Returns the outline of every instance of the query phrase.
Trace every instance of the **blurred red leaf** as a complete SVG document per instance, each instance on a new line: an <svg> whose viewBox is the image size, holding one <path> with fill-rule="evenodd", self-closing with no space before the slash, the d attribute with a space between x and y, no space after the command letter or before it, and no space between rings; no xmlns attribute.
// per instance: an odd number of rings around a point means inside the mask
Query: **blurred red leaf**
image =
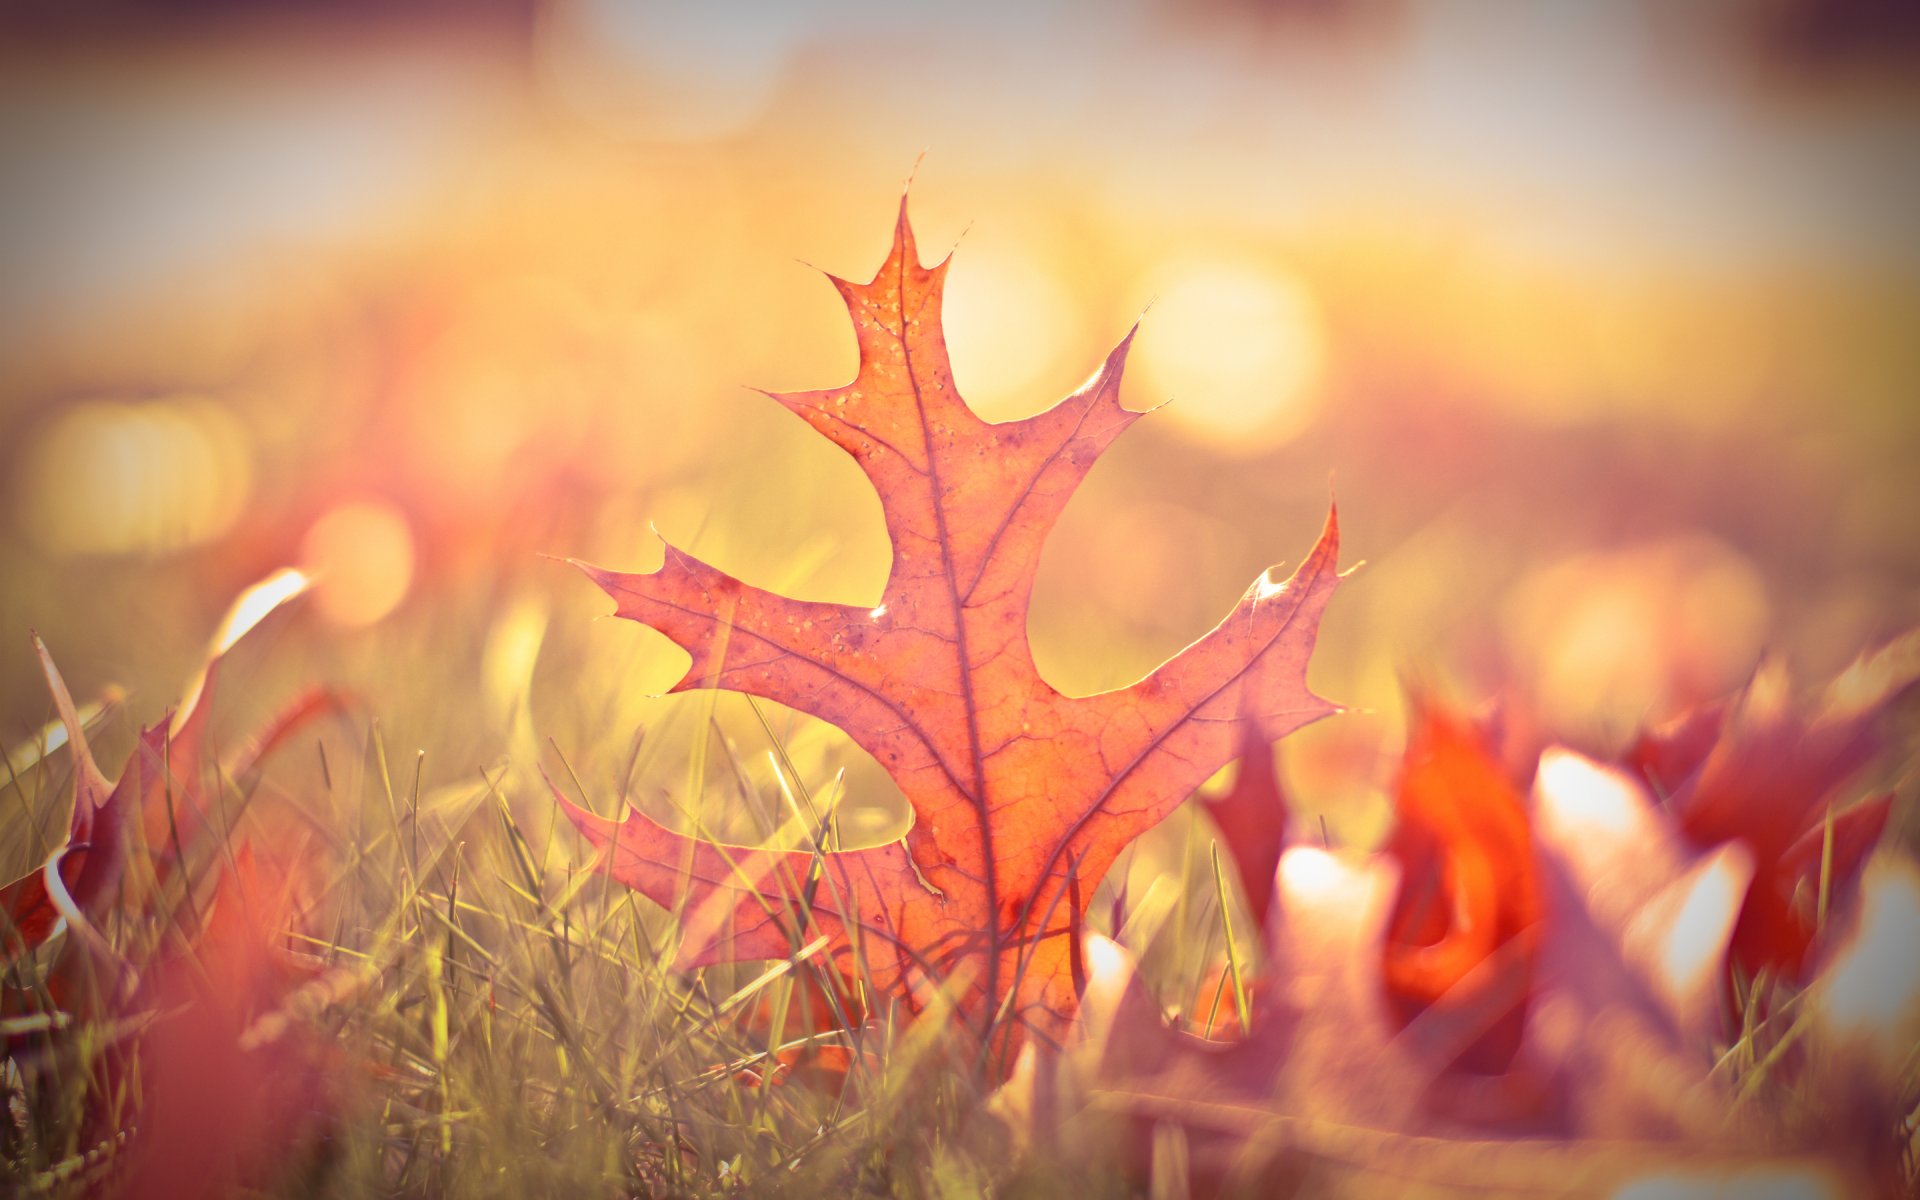
<svg viewBox="0 0 1920 1200"><path fill-rule="evenodd" d="M1473 725L1429 700L1416 700L1395 799L1398 822L1387 851L1400 865L1399 887L1383 943L1383 977L1391 1005L1403 1024L1436 1003L1457 1002L1471 974L1498 950L1512 942L1520 981L1518 1000L1483 1037L1465 1050L1461 1065L1489 1074L1503 1071L1517 1049L1525 1013L1526 982L1541 904L1526 809L1507 773Z"/></svg>
<svg viewBox="0 0 1920 1200"><path fill-rule="evenodd" d="M1123 1117L1123 1129L1098 1152L1128 1155L1143 1172L1155 1125L1182 1131L1193 1195L1606 1194L1661 1173L1749 1169L1757 1159L1819 1159L1851 1184L1878 1178L1886 1164L1856 1138L1833 1141L1822 1124L1755 1105L1732 1121L1734 1095L1706 1032L1717 1015L1716 983L1747 882L1746 856L1737 846L1696 854L1633 778L1561 749L1542 756L1525 843L1538 886L1539 933L1527 957L1510 938L1409 1021L1392 1011L1385 967L1401 901L1395 854L1356 859L1297 845L1283 855L1269 935L1268 987L1257 994L1252 1033L1235 1044L1213 1043L1171 1027L1118 944L1089 937L1090 980L1069 1050L1059 1058L1029 1051L998 1107L1057 1139L1086 1123L1078 1104ZM1485 748L1450 719L1427 720L1408 773L1436 771L1448 785L1486 765ZM1501 1072L1460 1072L1459 1055L1527 997L1519 1041ZM1477 764L1464 772L1413 765L1458 754Z"/></svg>
<svg viewBox="0 0 1920 1200"><path fill-rule="evenodd" d="M994 425L976 416L955 392L939 315L947 265L921 266L902 202L890 254L869 284L833 279L855 323L861 365L849 385L773 397L853 457L879 492L893 549L892 572L874 608L797 601L746 584L670 546L661 569L640 575L582 568L618 602L617 614L655 626L693 656L675 691L714 686L763 696L837 724L894 776L916 816L903 844L819 855L728 849L674 832L638 813L617 824L566 804L606 871L665 906L687 905L681 963L785 956L813 931L829 937L836 963L922 1009L943 991L978 1030L1057 1037L1074 1009L1083 907L1121 849L1164 817L1236 752L1241 720L1269 742L1333 709L1305 687L1306 661L1337 576L1335 520L1290 581L1263 576L1217 628L1135 685L1095 696L1065 697L1039 676L1026 644L1027 606L1045 535L1099 454L1138 417L1117 400L1128 335L1080 390L1042 414Z"/></svg>
<svg viewBox="0 0 1920 1200"><path fill-rule="evenodd" d="M74 797L67 837L42 867L0 888L0 908L13 928L2 948L7 959L44 942L63 915L90 923L118 897L129 841L129 821L140 821L160 878L177 866L183 849L194 840L208 807L201 780L208 718L224 653L259 620L306 587L304 578L284 571L247 590L237 599L180 708L140 732L135 750L115 783L109 784L94 758L70 693L43 642L33 640L74 762ZM248 773L293 730L338 703L329 692L309 692L269 723L260 741L228 775Z"/></svg>
<svg viewBox="0 0 1920 1200"><path fill-rule="evenodd" d="M1885 712L1920 679L1920 631L1915 631L1860 659L1829 687L1821 707L1809 714L1792 704L1787 673L1775 664L1764 665L1739 695L1698 708L1640 736L1624 760L1666 801L1686 836L1699 847L1739 841L1754 855L1755 875L1734 939L1729 965L1750 979L1763 966L1803 980L1814 938L1827 814L1833 812L1834 846L1826 886L1833 895L1844 897L1884 828L1891 797L1843 809L1845 790L1885 749Z"/></svg>
<svg viewBox="0 0 1920 1200"><path fill-rule="evenodd" d="M63 915L49 885L57 885L80 913L91 918L108 901L125 856L125 812L142 794L145 765L165 739L165 724L141 732L139 749L117 783L109 785L94 759L71 695L44 644L36 635L34 645L66 735L73 761L74 795L66 840L51 854L44 865L0 888L0 909L10 924L1 959L9 959L44 942Z"/></svg>
<svg viewBox="0 0 1920 1200"><path fill-rule="evenodd" d="M61 956L29 989L9 990L0 1002L33 1016L49 1001L62 1011L8 1048L12 1054L65 1035L66 1016L103 1017L138 1033L97 1060L102 1101L84 1114L95 1141L118 1135L132 1122L133 1140L115 1170L115 1194L145 1197L226 1195L285 1170L337 1106L346 1064L295 1012L312 1013L364 983L362 971L326 971L274 944L291 919L290 891L302 877L303 862L287 858L264 867L249 845L228 856L197 854L211 838L226 841L225 825L208 821L213 799L205 790L208 723L223 655L260 620L305 586L304 578L289 572L271 577L238 597L179 708L143 731L117 783L109 785L99 770L67 688L44 646L35 641L74 761L74 806L66 841L43 866L0 891L16 933L8 956L39 946L62 917L86 954ZM240 755L222 768L224 779L246 779L278 744L310 719L339 705L331 692L307 692L275 717ZM186 902L172 914L150 879L165 879L188 861L217 873L232 861L211 892L189 885ZM170 929L152 953L137 952L125 939L110 936L101 918L123 903L137 920ZM125 873L129 853L143 849L152 856L152 872ZM120 1108L118 1097L131 1097L136 1109Z"/></svg>
<svg viewBox="0 0 1920 1200"><path fill-rule="evenodd" d="M336 998L344 989L323 970L280 951L275 944L292 921L290 892L299 862L262 863L254 847L242 846L212 901L209 914L190 950L155 965L143 983L139 1001L160 1015L138 1040L142 1103L121 1194L146 1198L224 1196L264 1185L299 1168L344 1101L344 1089L357 1072L332 1043L285 1013L289 999L304 985Z"/></svg>

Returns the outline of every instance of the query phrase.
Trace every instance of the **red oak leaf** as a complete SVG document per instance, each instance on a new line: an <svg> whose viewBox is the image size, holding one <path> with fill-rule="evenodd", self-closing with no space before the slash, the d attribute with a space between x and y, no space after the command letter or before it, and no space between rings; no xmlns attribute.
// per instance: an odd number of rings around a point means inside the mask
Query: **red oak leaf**
<svg viewBox="0 0 1920 1200"><path fill-rule="evenodd" d="M137 753L117 783L109 784L95 762L70 693L43 642L36 636L33 641L74 762L74 798L66 841L51 854L43 866L0 888L0 909L9 923L2 958L10 958L45 941L61 917L62 904L68 902L90 916L107 898L110 885L118 879L125 852L125 833L122 815L142 789L143 766L158 740L164 737L164 726L142 732Z"/></svg>
<svg viewBox="0 0 1920 1200"><path fill-rule="evenodd" d="M804 968L794 972L791 987L782 1003L776 1003L772 991L764 992L749 1005L741 1020L741 1030L750 1044L782 1045L771 1056L771 1063L736 1072L736 1079L752 1087L768 1079L779 1085L795 1079L805 1082L811 1091L838 1096L854 1066L854 1048L838 1041L813 1039L862 1024L866 1018L855 981L837 972L822 975Z"/></svg>
<svg viewBox="0 0 1920 1200"><path fill-rule="evenodd" d="M1400 893L1395 855L1352 858L1301 845L1286 850L1277 873L1267 958L1271 986L1257 994L1251 1034L1228 1045L1172 1029L1118 944L1088 937L1089 985L1065 1054L1028 1053L995 1106L1022 1131L1101 1156L1123 1155L1142 1173L1155 1128L1179 1129L1192 1195L1600 1195L1679 1172L1737 1177L1763 1158L1793 1168L1816 1162L1849 1185L1876 1178L1884 1164L1854 1138L1834 1138L1848 1118L1796 1121L1802 1093L1782 1111L1756 1104L1741 1112L1706 1031L1717 1016L1717 979L1747 882L1747 856L1736 846L1696 855L1633 778L1557 748L1541 757L1526 840L1538 883L1539 932L1529 961L1508 944L1480 961L1439 1001L1407 1022L1391 1011L1385 966ZM1504 1071L1487 1075L1455 1070L1460 1055L1523 994L1529 997L1519 1040ZM1088 1118L1119 1117L1117 1130Z"/></svg>
<svg viewBox="0 0 1920 1200"><path fill-rule="evenodd" d="M1336 582L1337 529L1331 513L1318 543L1290 580L1263 575L1217 628L1134 685L1094 696L1066 697L1039 676L1026 640L1029 599L1045 535L1099 454L1138 417L1117 399L1130 333L1081 389L1042 414L1001 424L982 421L956 394L940 320L946 265L921 266L902 201L890 253L870 283L833 279L854 321L861 365L848 385L772 396L855 459L881 497L894 558L885 588L872 608L800 601L752 587L670 546L658 571L633 575L583 566L626 616L662 631L693 657L675 691L714 686L763 696L837 724L894 776L913 809L914 824L901 844L821 855L730 849L686 837L636 813L620 824L565 805L605 870L663 905L686 905L682 964L787 955L803 936L828 936L836 962L920 1009L943 994L977 1031L1004 1030L1003 1051L1028 1032L1055 1039L1075 1008L1081 912L1121 848L1165 817L1238 750L1242 719L1269 742L1334 709L1307 689L1304 675L1320 617Z"/></svg>
<svg viewBox="0 0 1920 1200"><path fill-rule="evenodd" d="M1400 884L1383 943L1383 977L1391 1005L1403 1024L1435 1004L1458 1002L1474 970L1511 942L1521 976L1517 1002L1463 1057L1462 1066L1487 1073L1503 1072L1517 1050L1525 1011L1526 982L1541 904L1526 809L1507 773L1473 725L1424 700L1414 703L1409 738L1395 796L1398 824L1388 849L1401 867Z"/></svg>
<svg viewBox="0 0 1920 1200"><path fill-rule="evenodd" d="M307 580L290 570L272 576L244 592L233 604L180 708L140 732L134 752L115 783L109 784L95 761L70 693L43 643L34 641L74 761L74 798L67 838L40 867L0 889L0 909L12 928L1 929L0 957L10 958L45 941L61 917L80 918L75 935L89 938L93 920L117 899L133 822L141 823L160 878L170 871L204 819L206 807L200 779L208 714L222 656L260 619L305 588ZM310 692L270 725L263 740L237 763L230 775L246 774L288 731L333 703L329 693L324 702Z"/></svg>
<svg viewBox="0 0 1920 1200"><path fill-rule="evenodd" d="M1755 876L1733 939L1729 965L1749 978L1763 966L1803 980L1815 935L1828 812L1833 813L1833 843L1825 882L1831 896L1846 893L1885 828L1891 796L1841 809L1846 789L1884 749L1884 712L1920 678L1920 630L1861 658L1829 688L1822 707L1809 715L1791 704L1785 670L1765 665L1738 696L1687 712L1665 726L1642 733L1625 760L1672 809L1688 839L1700 847L1739 841L1754 854Z"/></svg>

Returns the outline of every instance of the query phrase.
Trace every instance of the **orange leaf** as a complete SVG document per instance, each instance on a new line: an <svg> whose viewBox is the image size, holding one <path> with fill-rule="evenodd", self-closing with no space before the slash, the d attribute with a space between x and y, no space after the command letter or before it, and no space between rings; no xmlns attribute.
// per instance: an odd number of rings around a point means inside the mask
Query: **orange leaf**
<svg viewBox="0 0 1920 1200"><path fill-rule="evenodd" d="M1867 1178L1887 1149L1832 1135L1838 1122L1783 1126L1756 1105L1740 1123L1727 1119L1735 1092L1708 1052L1706 1016L1715 1013L1712 967L1726 951L1746 879L1737 849L1693 858L1643 790L1625 776L1559 748L1541 758L1526 841L1541 921L1522 979L1510 942L1410 1022L1391 1012L1386 950L1400 906L1393 856L1349 857L1299 845L1283 853L1268 931L1268 988L1254 993L1252 1033L1227 1045L1172 1028L1123 947L1090 934L1086 950L1090 979L1069 1052L1027 1056L1000 1109L1033 1122L1036 1140L1114 1113L1127 1122L1111 1140L1085 1139L1144 1174L1155 1125L1176 1124L1185 1132L1188 1183L1193 1195L1613 1194L1641 1176L1776 1156L1831 1168L1843 1185ZM1425 715L1416 729L1408 774L1417 778L1463 756L1483 765L1485 748L1449 717ZM1503 1070L1460 1072L1461 1049L1482 1038L1521 993L1532 997ZM1479 766L1441 774L1472 781ZM1438 787L1412 803L1446 799Z"/></svg>
<svg viewBox="0 0 1920 1200"><path fill-rule="evenodd" d="M1402 878L1383 944L1383 976L1391 1001L1403 1022L1445 999L1501 947L1517 939L1523 964L1540 914L1539 886L1525 807L1512 782L1471 724L1427 702L1418 702L1395 798L1400 821L1389 849L1401 866ZM1462 1065L1488 1071L1503 1070L1517 1046L1525 999L1465 1055Z"/></svg>
<svg viewBox="0 0 1920 1200"><path fill-rule="evenodd" d="M853 457L879 492L894 555L888 582L873 608L799 601L750 586L669 546L661 569L636 575L582 567L618 603L617 614L658 628L693 657L675 691L714 686L763 696L837 724L892 774L912 806L915 821L903 844L825 855L820 879L807 886L813 855L723 849L687 838L637 814L618 824L566 806L613 876L665 905L688 900L682 964L788 954L803 926L829 936L836 961L921 1008L943 989L982 1033L1006 1010L1028 1031L1056 1039L1075 1007L1076 932L1085 903L1123 847L1166 816L1238 750L1238 721L1248 720L1268 742L1334 710L1306 688L1305 671L1321 613L1337 581L1334 517L1291 580L1262 576L1218 627L1133 686L1084 698L1064 696L1038 675L1028 647L1026 610L1046 533L1099 454L1138 417L1117 399L1130 333L1079 391L1037 416L996 424L975 416L955 391L939 316L946 265L921 266L902 200L891 251L871 283L833 280L855 323L861 365L846 386L772 396ZM812 896L806 913L787 898Z"/></svg>

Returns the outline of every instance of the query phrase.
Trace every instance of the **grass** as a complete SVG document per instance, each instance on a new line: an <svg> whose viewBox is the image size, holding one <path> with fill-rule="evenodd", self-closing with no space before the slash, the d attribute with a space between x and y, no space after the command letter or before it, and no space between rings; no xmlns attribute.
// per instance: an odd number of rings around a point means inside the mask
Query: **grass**
<svg viewBox="0 0 1920 1200"><path fill-rule="evenodd" d="M205 944L210 908L251 905L277 948L271 989L243 1013L241 1040L275 1032L294 1060L323 1072L328 1084L299 1097L299 1114L268 1130L197 1132L240 1157L248 1184L272 1195L963 1195L1046 1186L1011 1171L1011 1133L985 1110L988 1087L964 1062L937 1011L915 1020L799 945L786 961L672 971L673 916L589 870L551 803L536 807L503 767L466 782L437 783L432 762L392 755L380 724L339 721L280 755L309 757L317 791L296 796L210 771L221 814L187 847L185 876L141 879L139 908L121 908L101 931L118 955L157 977L179 956L201 977L221 974ZM16 1051L5 1074L4 1181L18 1195L84 1195L124 1173L140 1120L143 1069L186 1000L160 989L116 1004L111 981L61 935L13 967L6 1032ZM775 840L830 836L817 804L769 715L753 711L781 795L752 798L764 815L789 809ZM29 745L10 755L14 803L43 830L57 828L72 779L66 756ZM637 738L618 771L584 788L563 757L560 776L605 811L625 782L654 769ZM269 845L290 873L236 887L237 845ZM69 1021L42 980L81 973L66 1009L133 1015ZM740 745L713 735L737 790L753 787ZM1186 938L1195 961L1173 965L1197 981L1214 939ZM1195 920L1218 928L1219 917L1196 904ZM706 781L710 764L694 761L690 777ZM264 1153L248 1136L276 1139Z"/></svg>
<svg viewBox="0 0 1920 1200"><path fill-rule="evenodd" d="M529 763L444 773L428 753L398 754L382 722L355 710L308 727L259 773L207 766L201 784L216 814L182 839L177 821L166 830L186 869L156 871L169 846L136 846L120 906L97 930L112 958L82 952L71 928L9 970L0 1177L10 1195L86 1196L134 1179L136 1195L196 1194L229 1165L240 1194L271 1196L995 1196L1188 1194L1189 1135L1176 1120L1101 1119L1091 1109L1057 1126L1025 1119L978 1074L936 1005L918 1018L826 963L815 940L774 962L673 971L676 917L594 872ZM605 814L630 800L678 810L687 828L817 850L885 835L870 815L844 804L848 763L819 726L739 697L707 693L680 708L680 725L594 740L576 755L550 743L543 757L567 792ZM1160 1005L1190 1028L1224 1038L1227 1002L1244 1014L1260 964L1244 933L1253 927L1198 805L1190 805L1132 849L1090 903L1090 925L1129 946ZM1820 1136L1832 1069L1800 995L1765 976L1744 984L1759 1003L1715 1066L1738 1098L1730 1123L1761 1106ZM9 852L28 864L56 837L72 785L72 765L41 736L8 750ZM245 1048L210 1079L177 1069L208 1046L195 1018L226 1000L233 1024L215 1031ZM127 741L122 705L89 707L95 742ZM243 935L274 944L270 958L234 946L233 920ZM1920 1061L1902 1065L1903 1095L1920 1096ZM163 1135L178 1154L148 1149Z"/></svg>

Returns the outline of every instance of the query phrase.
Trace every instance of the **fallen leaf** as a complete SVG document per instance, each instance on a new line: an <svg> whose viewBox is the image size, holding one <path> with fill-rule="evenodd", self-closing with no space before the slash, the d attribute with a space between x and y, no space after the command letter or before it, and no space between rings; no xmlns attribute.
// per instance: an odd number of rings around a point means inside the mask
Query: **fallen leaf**
<svg viewBox="0 0 1920 1200"><path fill-rule="evenodd" d="M45 941L61 917L61 903L70 903L85 913L95 913L105 901L109 886L117 880L125 852L123 823L118 817L132 802L126 796L141 790L141 764L148 755L139 751L117 784L109 784L96 764L70 693L43 642L36 636L33 642L59 716L65 728L74 766L74 794L66 841L52 852L44 865L0 888L0 908L9 924L2 958L9 960ZM141 734L141 751L150 751L156 734L152 729Z"/></svg>
<svg viewBox="0 0 1920 1200"><path fill-rule="evenodd" d="M867 1020L856 982L839 973L819 973L803 967L792 972L790 986L782 997L770 989L761 992L746 1008L738 1026L748 1045L775 1046L768 1061L735 1071L735 1080L754 1087L770 1081L776 1085L799 1079L813 1092L837 1097L854 1066L855 1053L847 1043L833 1039L847 1037Z"/></svg>
<svg viewBox="0 0 1920 1200"><path fill-rule="evenodd" d="M124 1142L112 1195L230 1195L242 1180L274 1176L337 1108L348 1063L306 1018L365 983L360 971L329 970L274 943L287 924L289 895L305 864L287 856L263 866L249 845L218 856L205 853L208 842L228 840L225 827L208 819L211 801L204 791L208 720L222 657L259 620L304 588L304 578L285 571L244 592L234 604L178 708L143 730L116 783L108 784L93 755L70 694L44 645L34 641L73 757L74 799L66 841L37 869L0 890L14 932L5 949L9 960L48 941L60 920L84 953L67 951L31 975L31 984L0 993L0 1012L44 1019L10 1023L5 1051L32 1060L71 1040L83 1049L98 1076L80 1126L81 1143ZM280 712L240 754L221 765L221 778L248 780L270 752L303 723L339 704L331 692L313 691ZM211 888L195 887L186 902L150 886L185 862L218 878ZM152 943L123 935L128 925L168 921L168 936ZM104 1028L127 1031L126 1044L86 1050ZM116 930L103 919L123 906L132 919ZM150 855L150 869L126 871L132 854ZM137 1114L117 1098L137 1096Z"/></svg>
<svg viewBox="0 0 1920 1200"><path fill-rule="evenodd" d="M290 894L303 864L298 859L263 861L256 847L242 844L208 902L209 911L190 948L152 965L134 1005L157 1015L137 1039L141 1105L122 1173L121 1195L157 1198L237 1195L297 1174L320 1149L322 1136L346 1104L346 1088L363 1073L329 1036L289 1012L300 1001L312 1006L340 997L357 981L341 972L296 959L278 945L294 922Z"/></svg>
<svg viewBox="0 0 1920 1200"><path fill-rule="evenodd" d="M129 822L140 821L160 875L173 868L206 814L200 779L208 713L221 660L228 649L263 617L305 588L305 578L285 570L244 591L230 609L180 707L139 733L135 750L116 781L109 784L97 764L68 689L45 646L36 635L34 645L67 738L74 765L74 796L66 839L39 868L0 888L0 910L11 925L3 947L6 960L44 943L63 916L82 940L92 942L92 923L117 900L131 836ZM328 706L308 696L270 725L268 739L241 760L248 770L292 729Z"/></svg>
<svg viewBox="0 0 1920 1200"><path fill-rule="evenodd" d="M1464 1050L1461 1065L1490 1075L1505 1071L1519 1045L1528 991L1525 976L1532 963L1541 901L1527 814L1518 791L1476 727L1424 697L1412 704L1408 742L1394 794L1397 824L1387 849L1400 867L1399 887L1383 941L1383 977L1390 1003L1402 1026L1437 1003L1459 1003L1476 969L1510 943L1520 975L1516 1001L1482 1037Z"/></svg>
<svg viewBox="0 0 1920 1200"><path fill-rule="evenodd" d="M1304 675L1320 617L1337 579L1335 518L1291 579L1264 574L1218 627L1133 686L1087 697L1064 696L1038 675L1027 642L1027 607L1045 535L1099 454L1138 417L1117 399L1130 333L1081 389L1044 413L998 424L979 419L956 394L939 316L947 264L921 266L903 200L890 253L871 283L833 280L854 320L861 365L846 386L772 396L853 457L879 493L892 546L892 571L872 608L800 601L752 587L669 545L659 570L631 575L582 565L627 617L658 628L693 657L675 691L721 687L768 698L836 724L893 775L915 816L902 844L818 855L722 848L636 814L616 823L561 801L607 872L663 905L686 908L681 965L785 955L815 931L830 937L836 964L921 1008L943 992L978 1032L1008 1031L1003 1053L1028 1032L1056 1040L1074 1009L1083 907L1122 848L1166 816L1237 751L1243 721L1268 743L1334 709L1307 689Z"/></svg>
<svg viewBox="0 0 1920 1200"><path fill-rule="evenodd" d="M1737 841L1754 854L1755 874L1733 942L1728 966L1747 979L1765 967L1797 981L1805 979L1819 919L1826 824L1831 813L1834 839L1824 885L1831 901L1848 897L1866 859L1884 829L1892 797L1882 797L1848 807L1846 789L1885 749L1884 717L1888 709L1920 679L1920 629L1862 657L1830 685L1819 707L1807 713L1793 703L1788 675L1778 663L1765 663L1739 695L1683 713L1668 724L1642 733L1624 759L1668 805L1688 839L1701 848Z"/></svg>
<svg viewBox="0 0 1920 1200"><path fill-rule="evenodd" d="M1156 1126L1181 1130L1192 1195L1605 1195L1659 1173L1714 1176L1759 1169L1863 1183L1880 1168L1820 1125L1800 1126L1761 1106L1736 1115L1734 1090L1718 1071L1708 1032L1716 967L1726 953L1746 879L1746 853L1735 846L1695 853L1631 776L1557 748L1539 763L1528 839L1537 870L1540 932L1530 962L1508 943L1470 969L1443 999L1405 1023L1391 1010L1384 963L1401 887L1395 855L1356 857L1295 845L1281 857L1269 940L1269 984L1246 1039L1225 1045L1172 1029L1119 944L1088 936L1089 984L1066 1051L1053 1057L1029 1051L996 1110L1039 1126L1031 1141L1125 1155L1145 1178ZM1458 1054L1507 1011L1518 987L1530 997L1518 1046L1502 1073L1460 1072ZM1096 1140L1088 1131L1116 1118L1121 1129Z"/></svg>

